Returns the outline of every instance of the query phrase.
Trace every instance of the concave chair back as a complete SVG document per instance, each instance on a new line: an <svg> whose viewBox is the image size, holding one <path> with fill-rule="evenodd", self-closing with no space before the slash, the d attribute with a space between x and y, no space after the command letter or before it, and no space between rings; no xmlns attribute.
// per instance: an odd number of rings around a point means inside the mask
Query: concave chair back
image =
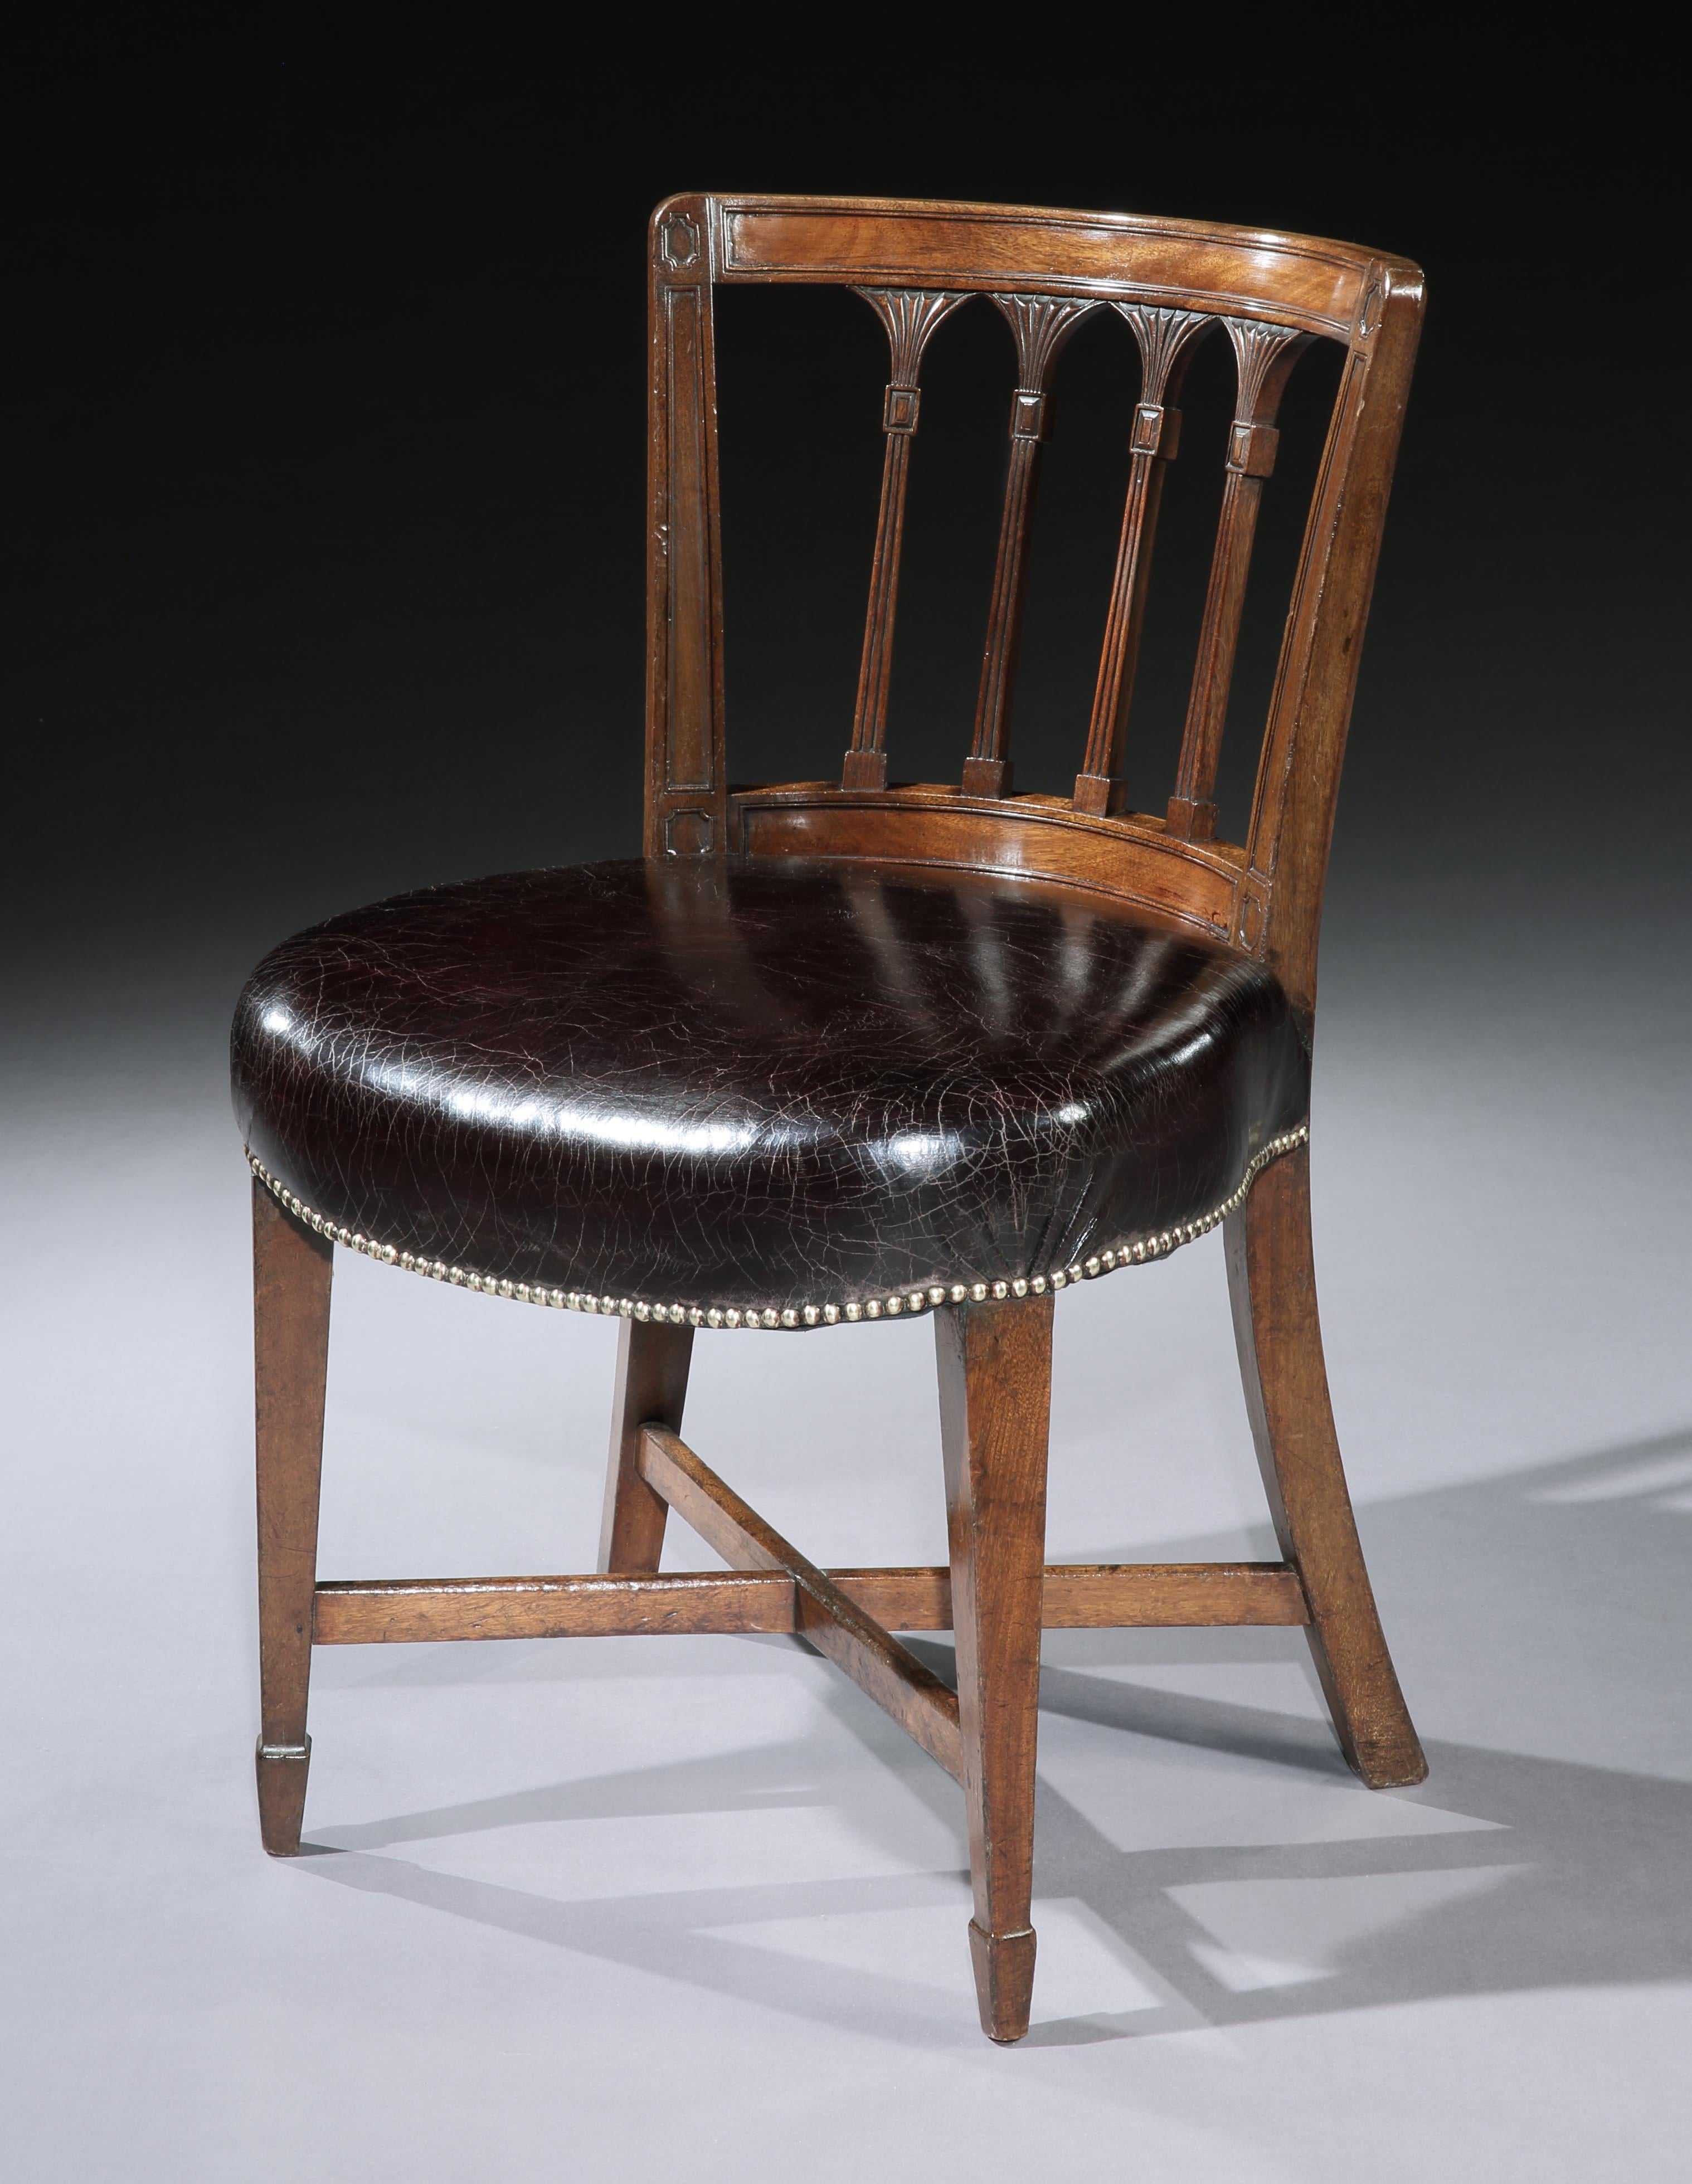
<svg viewBox="0 0 1692 2184"><path fill-rule="evenodd" d="M772 855L949 864L1081 883L1191 926L1271 965L1301 1013L1314 1008L1316 943L1338 783L1392 470L1422 311L1422 276L1410 263L1340 243L1189 221L935 203L689 194L666 200L652 219L647 855ZM840 781L730 792L726 762L714 298L716 284L799 282L850 287L874 309L888 337L884 466L856 700ZM978 294L1001 313L1017 357L1005 488L972 738L956 789L888 788L887 717L908 476L920 415L922 354L938 325ZM1071 798L1013 794L1010 733L1036 481L1055 363L1077 325L1105 309L1127 319L1141 354L1127 493L1090 719ZM1161 815L1125 811L1123 755L1164 477L1179 448L1181 382L1205 339L1227 339L1236 389L1219 518L1172 792ZM1298 357L1317 341L1345 351L1298 558L1244 844L1217 839L1215 788L1261 498L1277 458L1278 406Z"/></svg>

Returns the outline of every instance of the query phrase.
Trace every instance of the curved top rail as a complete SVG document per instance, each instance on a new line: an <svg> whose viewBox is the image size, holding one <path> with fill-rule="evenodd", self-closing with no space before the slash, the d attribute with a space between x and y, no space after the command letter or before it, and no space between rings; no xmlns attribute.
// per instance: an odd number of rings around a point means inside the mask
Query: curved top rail
<svg viewBox="0 0 1692 2184"><path fill-rule="evenodd" d="M1144 302L1228 315L1268 316L1305 331L1349 341L1373 314L1364 309L1372 287L1420 287L1420 270L1408 261L1344 242L1194 220L940 202L713 194L675 199L658 209L657 222L703 209L709 222L711 278L723 282L815 281L1038 292Z"/></svg>

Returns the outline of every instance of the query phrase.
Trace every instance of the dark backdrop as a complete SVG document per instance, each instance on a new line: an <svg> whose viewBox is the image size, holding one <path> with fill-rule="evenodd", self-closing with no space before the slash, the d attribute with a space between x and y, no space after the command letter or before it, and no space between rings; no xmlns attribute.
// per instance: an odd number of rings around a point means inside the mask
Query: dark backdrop
<svg viewBox="0 0 1692 2184"><path fill-rule="evenodd" d="M1296 33L1148 42L1129 21L1048 14L1027 40L862 14L852 20L645 19L595 49L397 31L355 47L283 27L75 31L21 58L8 76L7 132L19 162L8 225L8 941L22 989L64 1007L89 980L144 994L192 956L220 1007L252 955L290 927L376 892L497 866L627 852L637 845L643 630L644 216L663 192L693 187L925 194L1178 213L1337 235L1417 258L1433 299L1377 597L1341 818L1337 878L1360 905L1509 916L1527 889L1584 916L1658 873L1666 916L1684 916L1656 843L1684 819L1678 375L1661 217L1668 169L1644 54L1601 76L1589 54L1499 59L1411 25L1397 51L1337 67ZM722 308L732 767L741 778L823 772L845 747L877 488L881 334L850 297L733 292ZM960 315L931 351L893 707L894 775L954 777L967 741L999 486L1010 346L982 305ZM1126 327L1099 322L1066 358L1043 512L1016 744L1022 785L1059 786L1078 761L1120 497L1133 369ZM1137 794L1166 794L1227 385L1216 355L1195 370L1133 744ZM1239 695L1261 697L1272 662L1294 493L1283 489L1268 518ZM1308 471L1328 380L1317 358L1295 380L1283 482ZM1245 737L1234 734L1227 792L1237 815Z"/></svg>

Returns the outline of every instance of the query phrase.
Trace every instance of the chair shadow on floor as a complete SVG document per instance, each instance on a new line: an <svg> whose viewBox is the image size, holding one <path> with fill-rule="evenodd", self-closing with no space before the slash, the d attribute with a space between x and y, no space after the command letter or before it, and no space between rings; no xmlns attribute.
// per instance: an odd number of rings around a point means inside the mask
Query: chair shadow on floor
<svg viewBox="0 0 1692 2184"><path fill-rule="evenodd" d="M1229 1756L1261 1777L1266 1809L1290 1780L1357 1799L1355 1830L1327 1812L1320 1838L1122 1848L1044 1774L1037 1844L1038 1898L1074 1900L1135 1966L1148 2004L1121 2013L1041 2019L1038 1986L1028 2047L1072 2044L1469 1995L1692 1977L1692 1779L1431 1736L1429 1781L1415 1791L1370 1794L1346 1770L1324 1720L1136 1683L1137 1666L1294 1659L1298 1632L1219 1634L1083 1633L1088 1666L1047 1665L1040 1702L1048 1719L1121 1732L1112 1794L1133 1808L1137 1759L1185 1746L1204 1768ZM1654 1752L1685 1772L1692 1747L1692 1587L1685 1584L1692 1492L1692 1432L1366 1507L1362 1529L1412 1700L1428 1723L1474 1704L1528 1747ZM975 2040L967 2005L937 2009L934 1990L893 1970L836 1964L761 1945L771 1923L947 1907L967 1917L966 1858L953 1786L849 1684L830 1679L827 1705L958 1844L947 1869L568 1900L485 1881L459 1878L384 1852L397 1846L543 1822L815 1806L821 1742L800 1739L344 1827L316 1827L299 1871L792 2014L921 2045ZM872 1839L883 1785L868 1784L854 1830ZM917 1640L924 1657L944 1673L950 1648ZM1248 1802L1235 1775L1227 1801L1234 1821ZM1383 1808L1405 1808L1400 1833Z"/></svg>

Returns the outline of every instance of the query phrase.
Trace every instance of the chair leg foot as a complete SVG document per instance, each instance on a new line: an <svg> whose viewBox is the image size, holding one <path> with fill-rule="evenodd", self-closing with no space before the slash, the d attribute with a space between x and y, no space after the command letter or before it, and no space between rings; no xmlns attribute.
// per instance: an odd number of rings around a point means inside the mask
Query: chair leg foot
<svg viewBox="0 0 1692 2184"><path fill-rule="evenodd" d="M310 1740L309 1735L300 1747L267 1747L261 1739L255 1750L255 1766L262 1841L267 1853L274 1857L293 1857L299 1853L310 1756Z"/></svg>
<svg viewBox="0 0 1692 2184"><path fill-rule="evenodd" d="M1238 1349L1258 1457L1283 1556L1300 1573L1310 1608L1309 1644L1343 1752L1355 1771L1372 1788L1406 1786L1422 1781L1428 1770L1386 1645L1356 1529L1333 1418L1318 1319L1310 1225L1308 1150L1302 1149L1277 1160L1259 1177L1243 1208L1227 1220L1228 1268Z"/></svg>
<svg viewBox="0 0 1692 2184"><path fill-rule="evenodd" d="M1032 1927L1010 1935L988 1935L972 1918L969 1925L969 1936L982 2031L998 2044L1013 2044L1026 2036L1030 2020L1037 1940Z"/></svg>

